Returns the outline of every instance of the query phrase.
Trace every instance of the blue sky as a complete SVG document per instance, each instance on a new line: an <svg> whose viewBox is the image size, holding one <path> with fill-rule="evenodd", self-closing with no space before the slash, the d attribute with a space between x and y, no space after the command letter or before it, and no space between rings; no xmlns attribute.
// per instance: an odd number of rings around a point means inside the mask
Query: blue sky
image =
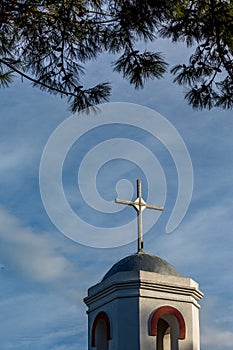
<svg viewBox="0 0 233 350"><path fill-rule="evenodd" d="M159 205L165 203L165 211L160 216L156 213L145 214L145 219L151 215L158 220L144 237L145 251L160 256L173 264L182 275L196 280L205 296L201 303L201 350L227 350L232 348L233 339L232 266L233 253L232 216L232 184L233 168L232 155L233 143L232 134L233 124L232 111L213 110L209 111L193 111L184 100L182 88L172 85L172 78L168 73L165 80L148 82L143 91L136 91L116 73L112 73L109 64L112 58L107 56L89 65L87 80L90 84L104 80L110 80L114 83L111 101L138 104L158 112L172 124L184 140L192 161L194 176L194 184L191 202L183 221L171 234L166 234L166 225L176 200L178 181L176 168L167 148L146 132L127 126L101 125L100 115L96 114L100 127L86 134L71 147L64 161L62 177L64 193L74 212L85 222L111 230L113 226L124 225L136 216L133 208L123 208L111 203L118 193L125 198L135 195L135 179L140 176L143 180L145 200L151 188L153 204ZM54 130L70 116L66 102L32 88L27 82L22 83L19 78L11 87L0 91L1 144L0 151L1 195L0 218L0 322L0 344L2 350L70 350L87 348L87 322L86 307L82 300L86 295L88 287L98 282L108 269L119 259L136 251L136 241L118 247L98 248L82 245L67 238L51 221L42 203L39 185L39 170L42 153L47 142ZM125 159L114 159L103 164L96 175L96 187L100 195L113 209L113 213L98 212L81 199L81 191L86 190L85 183L77 181L80 163L92 147L109 139L114 141L114 137L132 139L152 150L158 160L157 168L159 176L151 184L146 170L152 166L140 152L138 164L130 160L130 152L126 152ZM158 50L166 50L168 62L175 63L187 56L186 50L181 46L171 46L165 41L159 41ZM94 156L90 155L84 173L88 185L95 178L87 166L94 163ZM90 242L98 245L100 239L99 233L91 237ZM136 226L127 233L129 242L136 233ZM86 116L77 116L83 126ZM99 159L106 159L104 150ZM53 205L60 211L60 202ZM147 122L142 117L142 124Z"/></svg>

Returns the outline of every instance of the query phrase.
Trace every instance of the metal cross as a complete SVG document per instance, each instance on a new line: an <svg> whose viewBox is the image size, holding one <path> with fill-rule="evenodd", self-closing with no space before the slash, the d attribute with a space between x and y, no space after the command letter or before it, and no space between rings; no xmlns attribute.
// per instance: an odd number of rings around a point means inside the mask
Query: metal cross
<svg viewBox="0 0 233 350"><path fill-rule="evenodd" d="M138 214L138 252L141 252L143 248L142 231L142 211L146 208L162 211L164 210L164 208L160 206L156 206L148 204L143 200L142 195L142 191L141 180L137 178L137 199L134 201L130 201L118 199L115 199L115 202L118 203L132 206L137 210Z"/></svg>

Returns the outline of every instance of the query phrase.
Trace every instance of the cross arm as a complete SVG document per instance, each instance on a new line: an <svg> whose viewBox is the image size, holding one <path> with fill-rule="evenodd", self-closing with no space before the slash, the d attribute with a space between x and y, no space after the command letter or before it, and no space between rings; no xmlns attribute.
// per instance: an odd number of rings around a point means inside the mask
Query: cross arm
<svg viewBox="0 0 233 350"><path fill-rule="evenodd" d="M161 211L165 210L163 209L165 208L161 206L157 206L151 205L146 203L146 205L145 203L146 208L153 209Z"/></svg>
<svg viewBox="0 0 233 350"><path fill-rule="evenodd" d="M119 199L115 199L115 203L117 203L129 205L134 205L135 203L131 201L123 200Z"/></svg>
<svg viewBox="0 0 233 350"><path fill-rule="evenodd" d="M115 203L123 204L128 205L136 206L136 208L139 204L137 201L131 201L119 199L115 199ZM160 206L156 206L148 204L144 202L140 202L140 204L141 207L145 207L151 209L162 211L164 210L164 207Z"/></svg>

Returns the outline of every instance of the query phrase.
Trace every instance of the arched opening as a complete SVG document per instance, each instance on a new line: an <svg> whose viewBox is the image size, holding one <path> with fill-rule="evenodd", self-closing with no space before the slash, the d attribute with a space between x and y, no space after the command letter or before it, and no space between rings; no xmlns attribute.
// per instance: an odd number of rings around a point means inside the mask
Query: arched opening
<svg viewBox="0 0 233 350"><path fill-rule="evenodd" d="M156 350L178 350L179 328L179 324L177 318L173 315L169 314L165 314L159 318L157 327L156 348Z"/></svg>
<svg viewBox="0 0 233 350"><path fill-rule="evenodd" d="M158 328L156 340L156 349L159 350L165 350L170 349L171 337L171 330L169 325L166 321L161 318L158 321Z"/></svg>
<svg viewBox="0 0 233 350"><path fill-rule="evenodd" d="M98 350L108 350L108 344L110 337L110 322L108 317L106 313L105 312L101 312L97 314L93 323L91 338L92 336L91 343L92 347L94 347Z"/></svg>
<svg viewBox="0 0 233 350"><path fill-rule="evenodd" d="M108 346L107 331L107 327L105 321L102 319L100 319L97 324L96 328L95 337L95 341L97 350L108 350Z"/></svg>
<svg viewBox="0 0 233 350"><path fill-rule="evenodd" d="M157 309L152 315L150 322L150 335L156 336L156 350L178 350L179 346L178 339L184 339L186 330L185 329L185 324L184 319L182 315L178 310L173 307L169 306L164 306Z"/></svg>

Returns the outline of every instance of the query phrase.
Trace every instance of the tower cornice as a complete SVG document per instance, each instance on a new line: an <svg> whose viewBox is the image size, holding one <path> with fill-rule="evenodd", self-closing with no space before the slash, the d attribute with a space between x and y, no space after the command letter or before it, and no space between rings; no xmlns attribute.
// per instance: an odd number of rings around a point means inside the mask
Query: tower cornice
<svg viewBox="0 0 233 350"><path fill-rule="evenodd" d="M99 283L88 290L88 295L84 300L87 306L92 310L112 301L115 299L124 298L149 298L163 300L171 300L179 302L191 303L199 309L199 300L203 297L203 293L198 288L198 284L190 278L179 277L175 276L167 276L151 272L141 271L134 271L130 272L120 272L111 277L106 280Z"/></svg>

